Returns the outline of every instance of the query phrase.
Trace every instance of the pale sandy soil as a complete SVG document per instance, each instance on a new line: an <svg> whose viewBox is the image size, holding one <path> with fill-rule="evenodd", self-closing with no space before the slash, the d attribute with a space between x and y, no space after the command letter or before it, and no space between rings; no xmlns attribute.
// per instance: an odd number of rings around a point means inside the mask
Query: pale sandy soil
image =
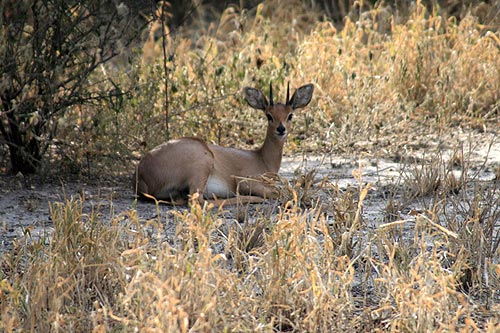
<svg viewBox="0 0 500 333"><path fill-rule="evenodd" d="M93 211L98 211L103 222L108 221L111 215L119 215L132 209L134 202L128 177L111 177L104 179L90 179L86 177L79 179L59 179L53 176L49 178L36 176L26 178L21 176L0 176L0 253L10 249L14 240L22 241L29 230L30 236L49 235L52 229L49 203L62 202L67 199L85 197L84 213L88 214ZM389 158L374 157L368 154L344 157L327 154L322 156L307 154L300 156L284 157L280 175L289 180L298 174L303 174L315 169L317 182L326 177L330 182L338 185L340 189L345 189L349 186L359 186L359 180L353 176L361 169L362 175L361 182L363 186L369 183L373 186L364 202L363 215L367 226L375 228L384 222L389 190L405 186L405 181L411 174L412 165ZM500 143L496 141L494 136L483 136L471 137L474 143L470 149L464 144L470 164L469 172L477 170L476 181L492 182L500 165ZM160 206L160 217L154 204L147 202L137 202L138 217L144 221L154 218L160 218L165 221L167 228L174 231L175 227L169 218L173 208L168 206ZM249 212L264 209L277 209L279 203L273 202L266 205L255 205L245 209ZM229 221L236 221L236 208L229 208L221 215ZM401 219L413 218L406 214L412 209L418 209L419 202L407 206L400 214ZM424 149L413 154L424 159L434 156L434 152ZM448 149L439 153L446 159L451 155L452 151ZM457 166L454 172L460 174L462 166ZM187 209L185 206L176 209ZM416 161L417 165L423 161Z"/></svg>

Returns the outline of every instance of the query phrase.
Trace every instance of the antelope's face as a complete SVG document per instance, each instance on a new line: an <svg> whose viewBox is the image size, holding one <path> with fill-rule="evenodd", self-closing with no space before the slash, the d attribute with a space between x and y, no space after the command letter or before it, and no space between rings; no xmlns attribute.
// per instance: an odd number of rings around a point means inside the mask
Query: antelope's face
<svg viewBox="0 0 500 333"><path fill-rule="evenodd" d="M266 115L268 122L268 127L267 129L268 135L272 135L277 138L281 140L286 138L287 134L291 131L292 127L293 110L291 106L279 103L272 106L269 105L266 109Z"/></svg>
<svg viewBox="0 0 500 333"><path fill-rule="evenodd" d="M296 109L304 107L310 102L314 88L312 84L305 85L297 89L290 99L289 96L289 84L288 84L285 104L279 103L274 103L272 90L272 86L270 85L269 103L261 90L250 88L244 88L245 97L249 105L255 109L259 109L264 111L268 121L267 135L283 140L285 139L292 126L293 111Z"/></svg>

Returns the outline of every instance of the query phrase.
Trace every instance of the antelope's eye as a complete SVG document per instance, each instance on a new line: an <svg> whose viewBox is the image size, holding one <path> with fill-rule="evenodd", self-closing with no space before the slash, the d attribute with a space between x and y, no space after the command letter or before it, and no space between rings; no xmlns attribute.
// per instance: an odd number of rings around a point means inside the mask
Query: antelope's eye
<svg viewBox="0 0 500 333"><path fill-rule="evenodd" d="M268 113L267 112L266 116L269 122L272 122L273 121L273 117Z"/></svg>
<svg viewBox="0 0 500 333"><path fill-rule="evenodd" d="M287 118L288 121L291 121L293 117L293 115L294 114L290 113Z"/></svg>

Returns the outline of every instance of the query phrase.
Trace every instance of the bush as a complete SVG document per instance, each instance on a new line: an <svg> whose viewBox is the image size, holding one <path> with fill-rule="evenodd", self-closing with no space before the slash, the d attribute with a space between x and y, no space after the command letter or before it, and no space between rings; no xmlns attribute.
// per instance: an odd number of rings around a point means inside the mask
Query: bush
<svg viewBox="0 0 500 333"><path fill-rule="evenodd" d="M99 66L109 62L126 49L137 38L145 23L135 15L123 4L116 6L103 4L97 0L73 1L57 0L35 1L8 1L1 8L2 26L0 44L0 70L2 74L0 86L1 109L0 118L0 131L10 151L10 158L13 172L32 173L39 167L45 152L55 137L58 125L58 119L71 107L94 103L99 100L122 94L121 90L116 88L103 91L93 89L97 82L89 79Z"/></svg>

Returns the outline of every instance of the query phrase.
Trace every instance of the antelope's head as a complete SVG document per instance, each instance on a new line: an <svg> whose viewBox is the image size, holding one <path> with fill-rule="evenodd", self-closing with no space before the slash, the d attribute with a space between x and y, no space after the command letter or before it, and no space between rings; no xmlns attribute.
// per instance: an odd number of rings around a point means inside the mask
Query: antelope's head
<svg viewBox="0 0 500 333"><path fill-rule="evenodd" d="M311 100L314 88L313 84L309 84L302 86L295 91L290 99L289 84L288 83L285 103L275 103L273 97L272 86L270 83L269 96L269 102L260 90L253 88L245 87L244 90L246 101L253 108L263 110L268 120L267 137L273 137L283 141L291 129L292 125L293 112L297 109L307 106Z"/></svg>

